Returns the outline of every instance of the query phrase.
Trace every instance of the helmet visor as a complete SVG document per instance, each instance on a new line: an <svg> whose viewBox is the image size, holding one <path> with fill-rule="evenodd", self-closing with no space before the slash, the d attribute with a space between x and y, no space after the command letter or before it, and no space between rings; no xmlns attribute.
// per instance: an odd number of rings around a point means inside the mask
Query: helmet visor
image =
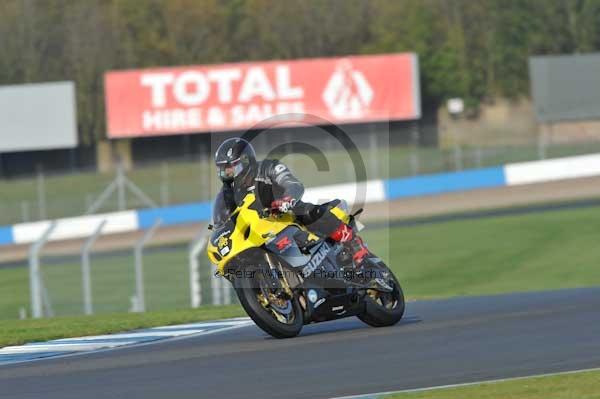
<svg viewBox="0 0 600 399"><path fill-rule="evenodd" d="M230 162L217 164L218 172L220 178L224 181L230 181L241 174L243 171L244 167L240 159Z"/></svg>

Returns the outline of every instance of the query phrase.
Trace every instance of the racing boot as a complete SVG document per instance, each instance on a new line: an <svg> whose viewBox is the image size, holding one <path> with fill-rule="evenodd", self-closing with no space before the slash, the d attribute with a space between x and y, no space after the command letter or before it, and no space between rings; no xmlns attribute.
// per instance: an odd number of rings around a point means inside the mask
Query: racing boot
<svg viewBox="0 0 600 399"><path fill-rule="evenodd" d="M345 244L345 247L349 249L355 268L359 268L363 262L365 258L369 253L368 249L361 238L357 235L352 227L347 224L342 222L334 232L329 237L333 240Z"/></svg>

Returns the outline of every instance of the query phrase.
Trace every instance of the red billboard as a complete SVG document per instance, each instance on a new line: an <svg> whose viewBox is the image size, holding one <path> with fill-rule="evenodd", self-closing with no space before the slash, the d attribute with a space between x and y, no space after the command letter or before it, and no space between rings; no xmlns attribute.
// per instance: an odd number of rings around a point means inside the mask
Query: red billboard
<svg viewBox="0 0 600 399"><path fill-rule="evenodd" d="M333 123L347 123L392 120L408 120L420 118L420 98L418 65L416 55L411 53L398 54L261 62L162 68L108 72L105 76L105 92L108 134L109 138L134 137L184 133L250 129L278 120L278 127L283 123L297 125L323 119Z"/></svg>

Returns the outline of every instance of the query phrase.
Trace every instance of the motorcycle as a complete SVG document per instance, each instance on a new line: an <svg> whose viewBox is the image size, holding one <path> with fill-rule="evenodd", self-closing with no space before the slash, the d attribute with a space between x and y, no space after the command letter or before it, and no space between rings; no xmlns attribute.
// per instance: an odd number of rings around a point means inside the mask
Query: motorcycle
<svg viewBox="0 0 600 399"><path fill-rule="evenodd" d="M252 320L264 331L276 338L287 338L297 336L305 324L355 316L370 326L378 327L394 325L400 321L404 313L405 305L403 291L396 277L382 260L370 252L360 265L355 265L347 244L316 236L301 225L295 222L294 216L288 213L275 213L261 207L253 193L248 193L226 221L217 226L208 226L212 230L207 249L208 258L217 266L216 275L226 278L233 286L241 304ZM351 215L347 212L342 201L336 200L322 206L355 229L359 229L362 225L355 219L362 210Z"/></svg>

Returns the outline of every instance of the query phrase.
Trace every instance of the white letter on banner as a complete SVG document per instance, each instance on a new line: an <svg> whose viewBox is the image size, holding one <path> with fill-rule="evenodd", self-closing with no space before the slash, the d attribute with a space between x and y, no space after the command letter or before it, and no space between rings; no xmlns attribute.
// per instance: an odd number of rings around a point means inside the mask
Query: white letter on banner
<svg viewBox="0 0 600 399"><path fill-rule="evenodd" d="M191 106L198 105L205 101L209 94L210 90L209 84L204 74L200 72L188 71L180 75L177 79L174 85L174 95L178 102L184 105ZM188 92L188 85L194 85L197 89L192 92Z"/></svg>
<svg viewBox="0 0 600 399"><path fill-rule="evenodd" d="M245 123L244 116L244 106L238 105L236 105L231 108L230 112L231 116L231 123L234 125L241 125Z"/></svg>
<svg viewBox="0 0 600 399"><path fill-rule="evenodd" d="M151 111L147 110L143 112L143 130L161 129L163 126L163 114L162 116L163 111L155 110L157 111Z"/></svg>
<svg viewBox="0 0 600 399"><path fill-rule="evenodd" d="M230 103L232 100L232 82L240 79L241 74L239 69L221 69L219 70L215 70L208 72L208 76L209 80L216 82L217 86L217 92L220 103Z"/></svg>
<svg viewBox="0 0 600 399"><path fill-rule="evenodd" d="M185 128L187 124L187 113L185 110L181 109L174 109L171 113L170 128L175 129Z"/></svg>
<svg viewBox="0 0 600 399"><path fill-rule="evenodd" d="M225 124L225 116L222 111L219 107L211 107L208 111L207 124L210 126L224 126Z"/></svg>
<svg viewBox="0 0 600 399"><path fill-rule="evenodd" d="M302 98L304 94L301 86L291 87L290 76L290 71L289 66L282 65L276 67L277 90L279 99L281 100L298 99Z"/></svg>
<svg viewBox="0 0 600 399"><path fill-rule="evenodd" d="M274 100L275 94L269 80L265 74L263 69L258 67L249 68L241 88L239 96L239 102L247 102L251 101L253 97L258 96L262 97L266 101Z"/></svg>
<svg viewBox="0 0 600 399"><path fill-rule="evenodd" d="M172 84L174 78L173 74L169 73L152 73L148 74L143 74L141 78L141 86L151 87L152 103L153 107L162 107L166 105L166 86Z"/></svg>
<svg viewBox="0 0 600 399"><path fill-rule="evenodd" d="M201 116L203 111L199 108L192 108L188 110L187 111L187 120L188 126L186 127L195 128L200 128L202 125L202 120Z"/></svg>

